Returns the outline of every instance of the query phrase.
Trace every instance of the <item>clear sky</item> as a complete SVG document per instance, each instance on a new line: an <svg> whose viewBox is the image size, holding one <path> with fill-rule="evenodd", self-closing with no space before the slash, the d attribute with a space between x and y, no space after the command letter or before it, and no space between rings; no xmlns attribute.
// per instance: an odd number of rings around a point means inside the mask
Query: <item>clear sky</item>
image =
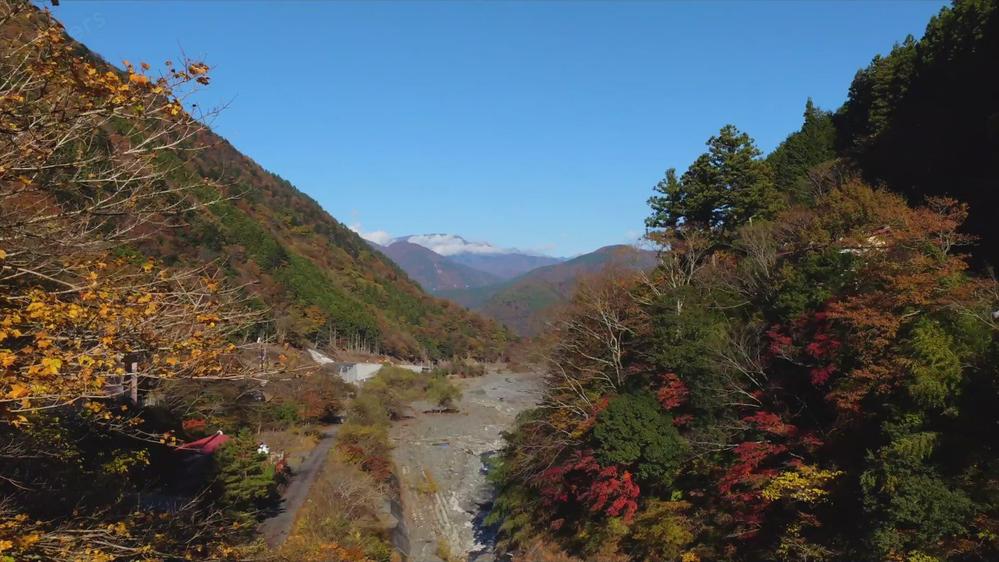
<svg viewBox="0 0 999 562"><path fill-rule="evenodd" d="M395 235L444 232L512 247L570 256L640 235L651 189L669 166L684 169L704 148L703 142L723 125L730 122L750 133L767 152L799 125L807 96L826 109L840 106L855 72L909 34L920 35L943 1L875 2L748 2L445 1L433 2L97 1L66 0L52 10L75 37L116 64L125 59L158 64L183 52L212 64L213 83L197 100L203 105L230 104L212 126L236 147L312 196L343 223Z"/></svg>

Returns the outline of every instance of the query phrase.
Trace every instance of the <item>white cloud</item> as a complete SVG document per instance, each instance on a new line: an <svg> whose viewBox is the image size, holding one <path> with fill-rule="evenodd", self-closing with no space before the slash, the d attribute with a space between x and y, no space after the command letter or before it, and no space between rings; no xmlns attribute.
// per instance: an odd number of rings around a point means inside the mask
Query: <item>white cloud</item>
<svg viewBox="0 0 999 562"><path fill-rule="evenodd" d="M446 234L426 234L406 237L405 241L425 247L441 255L447 256L465 253L478 254L505 254L512 253L512 250L500 248L484 242L469 242L459 236Z"/></svg>
<svg viewBox="0 0 999 562"><path fill-rule="evenodd" d="M349 226L350 229L366 240L384 246L391 242L393 239L392 235L386 231L382 230L377 230L368 232L363 230L361 223L357 222Z"/></svg>
<svg viewBox="0 0 999 562"><path fill-rule="evenodd" d="M360 221L355 221L347 227L365 239L382 246L388 246L399 241L403 241L422 246L444 256L451 256L459 254L497 255L517 253L539 256L547 256L549 251L553 250L555 245L548 245L536 250L524 251L512 248L502 248L486 242L471 242L457 235L445 234L425 234L395 237L385 230L366 231Z"/></svg>

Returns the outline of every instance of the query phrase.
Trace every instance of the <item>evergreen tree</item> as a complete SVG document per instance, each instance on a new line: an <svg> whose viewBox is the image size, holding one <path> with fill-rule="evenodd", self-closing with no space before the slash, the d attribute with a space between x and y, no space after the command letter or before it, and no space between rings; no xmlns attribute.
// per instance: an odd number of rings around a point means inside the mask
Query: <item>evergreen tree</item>
<svg viewBox="0 0 999 562"><path fill-rule="evenodd" d="M801 129L788 136L766 159L774 174L774 183L777 191L795 201L801 201L806 191L803 181L810 169L836 157L835 146L836 131L830 113L817 108L809 97L806 103L804 114L804 121Z"/></svg>
<svg viewBox="0 0 999 562"><path fill-rule="evenodd" d="M273 497L276 492L276 484L273 466L266 461L266 455L257 452L257 445L251 433L243 429L239 434L220 447L214 455L218 486L222 503L231 509L241 512L250 511L263 502Z"/></svg>
<svg viewBox="0 0 999 562"><path fill-rule="evenodd" d="M767 165L760 157L762 153L755 145L753 139L732 125L727 125L707 141L708 151L697 158L684 174L678 178L675 169L667 170L665 178L654 188L657 193L648 201L654 213L645 221L649 228L673 229L691 224L706 226L715 231L729 231L756 218L769 218L780 205L775 193L772 175Z"/></svg>
<svg viewBox="0 0 999 562"><path fill-rule="evenodd" d="M994 0L965 0L944 9L930 21L921 39L906 38L887 55L875 57L869 66L857 73L850 87L848 99L835 115L838 151L855 162L868 180L901 192L915 202L934 196L954 197L971 205L966 230L982 238L975 251L977 261L999 264L999 224L994 220L999 201L999 92L999 72L994 71L999 60L999 3Z"/></svg>

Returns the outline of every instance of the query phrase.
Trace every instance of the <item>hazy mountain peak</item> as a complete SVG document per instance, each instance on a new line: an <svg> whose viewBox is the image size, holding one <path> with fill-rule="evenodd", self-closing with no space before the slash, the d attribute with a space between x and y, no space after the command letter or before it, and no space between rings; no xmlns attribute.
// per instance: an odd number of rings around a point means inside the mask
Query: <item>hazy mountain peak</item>
<svg viewBox="0 0 999 562"><path fill-rule="evenodd" d="M403 241L422 246L442 256L451 256L459 254L496 255L518 253L517 250L501 248L487 242L471 242L458 235L434 233L428 234L411 235L393 239L392 243Z"/></svg>

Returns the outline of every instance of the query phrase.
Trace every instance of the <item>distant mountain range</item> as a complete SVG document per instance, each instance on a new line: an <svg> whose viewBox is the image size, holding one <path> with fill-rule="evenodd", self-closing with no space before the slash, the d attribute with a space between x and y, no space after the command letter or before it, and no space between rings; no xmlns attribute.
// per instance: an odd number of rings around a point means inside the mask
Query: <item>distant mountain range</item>
<svg viewBox="0 0 999 562"><path fill-rule="evenodd" d="M499 277L488 272L473 268L448 258L420 245L403 240L398 240L378 248L427 291L433 292L491 285L503 280Z"/></svg>
<svg viewBox="0 0 999 562"><path fill-rule="evenodd" d="M539 267L560 263L565 259L523 252L515 249L506 249L482 242L470 242L460 236L447 234L422 234L396 238L381 246L372 243L426 290L434 293L449 290L473 288L496 284L513 278Z"/></svg>
<svg viewBox="0 0 999 562"><path fill-rule="evenodd" d="M531 271L540 267L557 264L565 260L561 258L515 253L507 254L459 254L451 257L452 260L472 268L489 273L504 280L513 278Z"/></svg>
<svg viewBox="0 0 999 562"><path fill-rule="evenodd" d="M460 236L445 234L427 234L395 238L382 247L372 243L425 289L501 322L520 335L533 336L540 332L552 309L570 299L581 278L598 273L610 267L633 270L652 269L657 262L656 253L623 245L608 246L568 260L501 248L488 243L470 242Z"/></svg>
<svg viewBox="0 0 999 562"><path fill-rule="evenodd" d="M563 262L535 269L513 279L494 285L459 290L441 291L437 295L456 302L504 324L520 336L533 336L539 334L555 308L569 300L582 279L603 272L610 268L621 270L651 270L659 262L655 252L624 245L611 245Z"/></svg>

